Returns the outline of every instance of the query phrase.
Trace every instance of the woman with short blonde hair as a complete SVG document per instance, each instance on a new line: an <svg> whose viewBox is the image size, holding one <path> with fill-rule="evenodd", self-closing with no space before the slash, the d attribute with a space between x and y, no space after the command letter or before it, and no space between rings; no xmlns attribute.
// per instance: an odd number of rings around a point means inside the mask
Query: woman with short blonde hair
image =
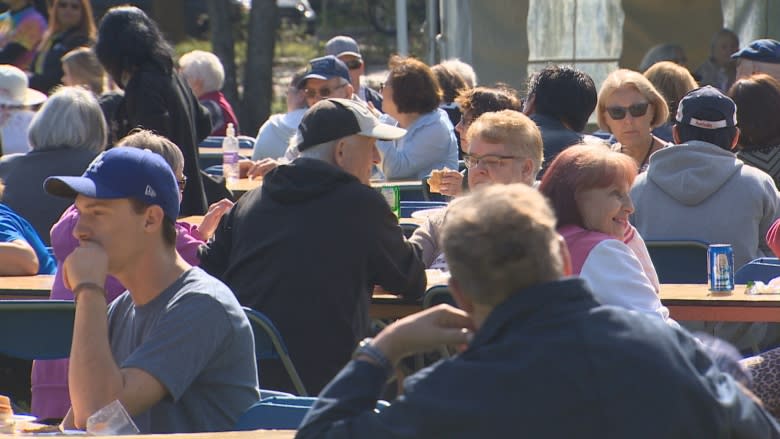
<svg viewBox="0 0 780 439"><path fill-rule="evenodd" d="M651 130L665 123L669 115L669 111L666 101L649 80L640 73L625 69L620 69L610 73L598 93L597 118L600 128L613 134L617 142L612 149L628 155L634 159L640 172L646 169L651 154L667 146L665 142L652 134Z"/></svg>

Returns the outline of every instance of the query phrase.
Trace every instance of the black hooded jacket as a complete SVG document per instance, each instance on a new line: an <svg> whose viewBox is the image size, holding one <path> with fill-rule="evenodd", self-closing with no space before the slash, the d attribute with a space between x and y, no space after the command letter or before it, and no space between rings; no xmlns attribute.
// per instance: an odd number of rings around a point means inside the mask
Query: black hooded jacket
<svg viewBox="0 0 780 439"><path fill-rule="evenodd" d="M234 291L241 304L265 313L280 330L308 392L315 395L347 363L357 342L368 334L369 324L368 309L374 284L409 298L417 298L424 292L426 280L423 265L414 246L406 241L397 220L384 199L377 191L361 183L353 176L330 164L310 158L299 158L291 164L280 166L266 176L261 187L245 194L222 220L211 243L201 249L201 267L222 280ZM269 389L291 389L289 381L273 363L261 364L260 386Z"/></svg>

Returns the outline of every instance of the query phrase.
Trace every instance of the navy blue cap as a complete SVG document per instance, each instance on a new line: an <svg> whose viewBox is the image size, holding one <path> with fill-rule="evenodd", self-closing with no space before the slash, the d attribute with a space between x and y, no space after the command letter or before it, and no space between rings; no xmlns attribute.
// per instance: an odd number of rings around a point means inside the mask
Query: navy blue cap
<svg viewBox="0 0 780 439"><path fill-rule="evenodd" d="M151 151L133 147L115 147L97 156L80 177L72 176L55 176L47 178L44 182L44 188L49 194L73 199L79 194L92 198L106 199L134 198L151 205L159 205L163 210L166 217L175 222L179 213L179 189L173 172L163 157Z"/></svg>
<svg viewBox="0 0 780 439"><path fill-rule="evenodd" d="M752 42L747 46L743 48L731 55L733 59L742 58L761 62L772 63L780 63L780 42L772 39L760 39Z"/></svg>
<svg viewBox="0 0 780 439"><path fill-rule="evenodd" d="M313 59L309 62L309 68L299 83L299 88L308 79L313 79L311 78L326 80L336 77L340 77L349 82L350 81L349 70L344 62L332 55L329 55Z"/></svg>
<svg viewBox="0 0 780 439"><path fill-rule="evenodd" d="M729 127L733 127L737 126L736 105L734 101L717 89L709 85L692 90L687 93L679 103L675 119L679 123L705 129L719 129Z"/></svg>

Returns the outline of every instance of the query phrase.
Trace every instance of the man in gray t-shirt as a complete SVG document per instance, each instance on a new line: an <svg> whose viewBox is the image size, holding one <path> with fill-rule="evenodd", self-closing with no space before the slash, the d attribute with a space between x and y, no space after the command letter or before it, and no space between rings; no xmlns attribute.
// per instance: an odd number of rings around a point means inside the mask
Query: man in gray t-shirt
<svg viewBox="0 0 780 439"><path fill-rule="evenodd" d="M50 194L75 198L79 219L73 232L80 244L61 266L66 284L74 293L76 308L69 374L71 409L63 422L66 428L85 428L88 417L113 401L118 399L144 433L163 433L230 430L244 411L259 398L253 336L249 323L234 295L224 284L185 262L175 250L176 235L175 222L178 215L179 191L173 172L161 156L139 148L117 147L98 156L80 177L49 177L44 187ZM104 286L107 274L115 276L128 290L107 307Z"/></svg>

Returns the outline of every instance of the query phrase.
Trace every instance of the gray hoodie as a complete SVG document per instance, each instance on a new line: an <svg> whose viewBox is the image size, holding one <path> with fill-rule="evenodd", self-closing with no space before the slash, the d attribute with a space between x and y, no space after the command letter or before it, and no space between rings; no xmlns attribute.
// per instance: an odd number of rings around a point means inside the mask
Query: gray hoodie
<svg viewBox="0 0 780 439"><path fill-rule="evenodd" d="M646 240L692 239L713 243L726 243L732 245L737 269L754 258L772 255L765 240L767 230L779 213L780 197L771 177L760 170L747 166L732 153L712 144L699 141L691 141L687 144L671 146L658 151L651 156L648 171L638 176L632 189L631 194L636 210L631 217L632 222Z"/></svg>
<svg viewBox="0 0 780 439"><path fill-rule="evenodd" d="M631 191L631 196L636 209L630 220L646 240L699 240L711 243L727 243L733 246L735 269L761 256L772 256L764 238L768 229L778 215L779 195L771 177L762 171L746 165L732 153L712 144L699 141L691 141L686 144L672 146L659 150L651 156L648 171L638 176ZM754 323L686 322L688 330L706 332L733 343L739 350L758 349L775 345L780 335L780 326Z"/></svg>

